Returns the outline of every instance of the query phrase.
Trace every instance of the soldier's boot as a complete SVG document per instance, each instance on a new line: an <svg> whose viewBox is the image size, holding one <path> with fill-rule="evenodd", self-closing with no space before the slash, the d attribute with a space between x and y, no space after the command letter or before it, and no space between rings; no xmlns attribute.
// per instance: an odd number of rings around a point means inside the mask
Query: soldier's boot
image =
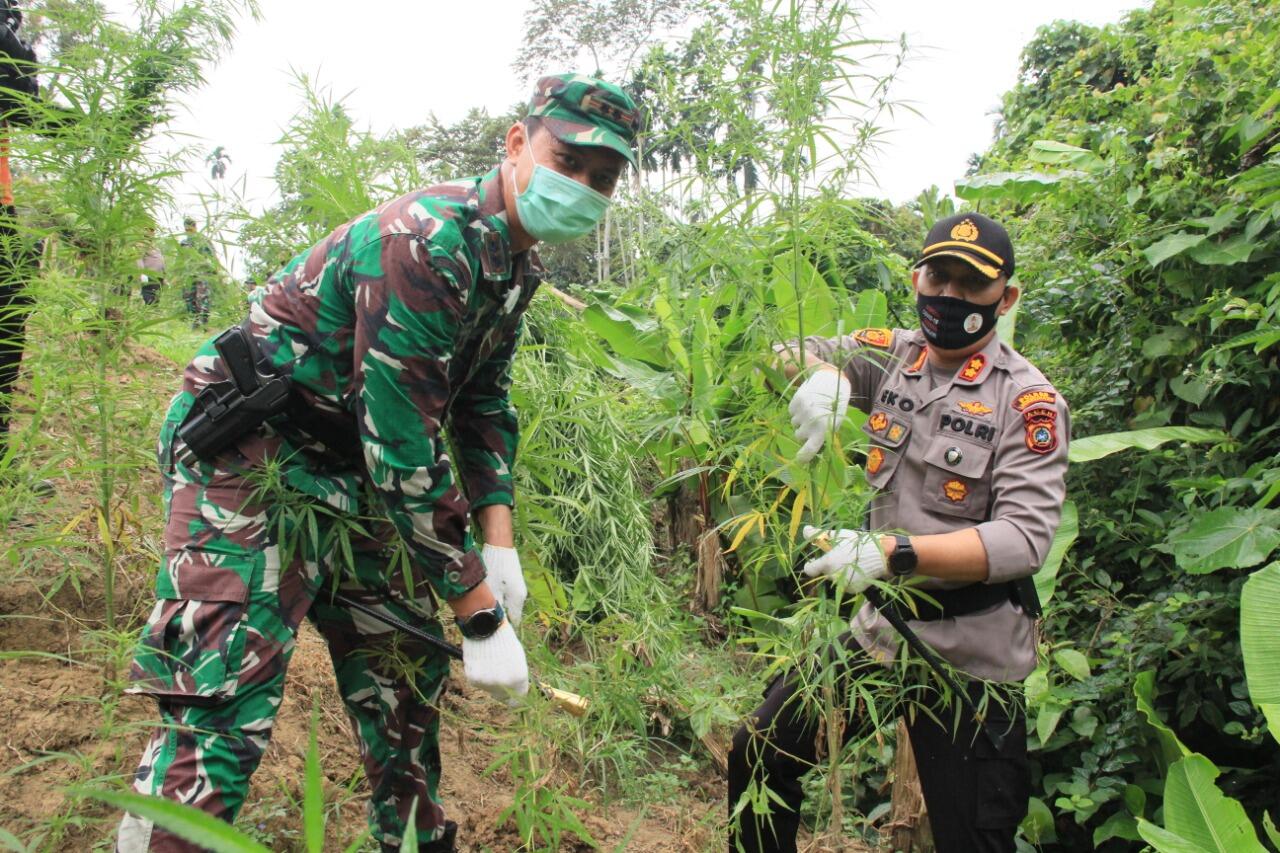
<svg viewBox="0 0 1280 853"><path fill-rule="evenodd" d="M418 847L419 853L456 853L455 840L457 829L457 823L446 819L444 833L441 837L433 841L420 843ZM400 847L384 843L381 845L383 853L398 853Z"/></svg>
<svg viewBox="0 0 1280 853"><path fill-rule="evenodd" d="M457 830L457 823L446 819L444 833L439 839L418 846L420 853L455 853L455 838Z"/></svg>

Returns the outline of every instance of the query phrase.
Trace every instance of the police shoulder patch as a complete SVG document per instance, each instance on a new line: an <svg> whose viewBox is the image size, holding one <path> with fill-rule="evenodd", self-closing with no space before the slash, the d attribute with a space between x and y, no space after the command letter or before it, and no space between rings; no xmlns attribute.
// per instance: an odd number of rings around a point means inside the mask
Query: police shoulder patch
<svg viewBox="0 0 1280 853"><path fill-rule="evenodd" d="M893 338L893 333L891 329L885 328L864 328L854 333L854 339L859 342L864 344L881 348L887 348L891 346Z"/></svg>
<svg viewBox="0 0 1280 853"><path fill-rule="evenodd" d="M1033 452L1040 454L1050 453L1058 447L1058 441L1056 423L1058 413L1055 409L1044 407L1036 407L1023 412L1026 446Z"/></svg>
<svg viewBox="0 0 1280 853"><path fill-rule="evenodd" d="M1056 393L1046 390L1031 390L1018 394L1013 401L1012 406L1016 411L1023 412L1031 406L1038 404L1043 404L1054 405L1056 402Z"/></svg>

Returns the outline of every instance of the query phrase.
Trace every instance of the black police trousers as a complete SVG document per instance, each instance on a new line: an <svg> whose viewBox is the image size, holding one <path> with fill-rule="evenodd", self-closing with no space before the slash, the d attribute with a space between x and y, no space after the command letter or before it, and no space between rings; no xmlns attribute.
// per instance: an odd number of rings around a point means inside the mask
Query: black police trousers
<svg viewBox="0 0 1280 853"><path fill-rule="evenodd" d="M1015 850L1014 834L1027 811L1030 789L1030 768L1026 748L1026 724L1020 686L1010 684L1012 695L1002 704L988 700L985 710L989 726L1006 737L999 752L963 707L934 708L935 719L920 709L905 714L937 853L1004 853ZM799 683L793 675L777 678L766 691L765 699L734 736L728 761L729 851L748 853L795 853L803 794L801 779L816 763L820 723L793 700ZM839 681L873 667L882 678L887 671L871 660L847 633L841 639L847 651L843 663L828 663L840 668ZM748 803L735 821L732 814L752 782L766 786L786 804L771 801L768 814L756 814ZM844 740L870 735L868 720L850 714L845 721Z"/></svg>
<svg viewBox="0 0 1280 853"><path fill-rule="evenodd" d="M0 206L0 455L4 452L9 420L11 392L17 378L24 349L26 320L31 307L25 291L26 283L35 266L35 257L15 229L15 212L12 205Z"/></svg>

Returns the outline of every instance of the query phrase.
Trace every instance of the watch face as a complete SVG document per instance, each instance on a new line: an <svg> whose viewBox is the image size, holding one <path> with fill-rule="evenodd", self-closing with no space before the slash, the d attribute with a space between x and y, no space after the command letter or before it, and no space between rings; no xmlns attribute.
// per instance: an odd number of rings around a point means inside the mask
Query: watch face
<svg viewBox="0 0 1280 853"><path fill-rule="evenodd" d="M457 620L460 631L466 637L472 639L481 639L489 637L497 631L501 624L504 615L499 607L479 610L462 620Z"/></svg>

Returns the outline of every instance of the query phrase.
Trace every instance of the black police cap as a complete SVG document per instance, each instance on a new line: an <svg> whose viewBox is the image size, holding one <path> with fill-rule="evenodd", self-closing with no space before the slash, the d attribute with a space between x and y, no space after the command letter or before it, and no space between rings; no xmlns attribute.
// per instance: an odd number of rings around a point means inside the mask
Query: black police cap
<svg viewBox="0 0 1280 853"><path fill-rule="evenodd" d="M1013 248L1007 231L998 223L986 216L976 213L962 213L937 221L929 231L920 258L914 266L920 266L932 257L943 256L956 257L968 263L988 278L995 279L1002 274L1012 278L1015 268Z"/></svg>

